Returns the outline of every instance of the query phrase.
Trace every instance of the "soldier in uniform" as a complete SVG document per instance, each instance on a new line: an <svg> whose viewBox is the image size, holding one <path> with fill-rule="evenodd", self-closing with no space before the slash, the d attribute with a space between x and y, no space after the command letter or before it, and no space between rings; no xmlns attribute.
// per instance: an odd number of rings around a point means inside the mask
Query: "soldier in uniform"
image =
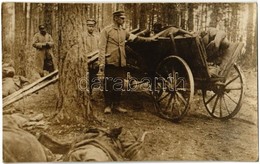
<svg viewBox="0 0 260 164"><path fill-rule="evenodd" d="M95 32L96 25L96 21L93 19L88 19L86 23L87 27L87 30L85 34L84 35L84 44L86 52L86 56L85 60L87 61L87 55L92 52L95 51L99 50L98 47L99 41L99 37ZM98 71L98 64L95 62L88 64L89 70L88 68L89 74L89 82L91 83L93 78L94 78ZM91 92L93 91L91 90L93 89L89 88Z"/></svg>
<svg viewBox="0 0 260 164"><path fill-rule="evenodd" d="M53 40L50 34L48 34L44 25L39 25L39 32L34 35L33 40L33 47L36 48L36 63L37 71L40 75L41 77L45 75L44 74L43 70L47 70L48 72L52 72L54 71L53 56L52 47L53 49L54 44Z"/></svg>
<svg viewBox="0 0 260 164"><path fill-rule="evenodd" d="M99 57L99 76L104 74L106 79L114 79L119 77L126 78L126 72L125 68L126 64L125 41L127 40L130 41L149 42L155 39L150 39L137 36L129 33L123 26L126 17L124 11L117 11L113 13L113 24L106 27L102 30L100 38L100 44L99 48L100 52ZM128 111L120 107L121 90L119 89L113 88L115 81L111 80L106 80L106 82L104 85L104 93L105 103L106 107L105 108L104 113L111 113L113 109L119 111L117 112L125 113ZM109 54L109 56L105 58L105 54Z"/></svg>
<svg viewBox="0 0 260 164"><path fill-rule="evenodd" d="M97 35L95 33L94 35L94 30L96 25L96 21L92 19L88 19L87 22L87 31L85 35L85 41L86 49L87 53L88 53L98 50L98 40L99 40Z"/></svg>

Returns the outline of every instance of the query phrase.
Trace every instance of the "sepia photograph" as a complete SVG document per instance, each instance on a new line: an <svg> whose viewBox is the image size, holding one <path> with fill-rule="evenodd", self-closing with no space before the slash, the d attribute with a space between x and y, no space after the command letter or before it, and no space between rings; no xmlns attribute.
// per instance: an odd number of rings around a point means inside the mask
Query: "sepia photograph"
<svg viewBox="0 0 260 164"><path fill-rule="evenodd" d="M258 73L258 39L257 2L244 2L166 2L162 3L150 2L99 3L91 2L55 2L49 3L33 2L5 2L1 3L2 31L2 162L94 162L129 161L150 162L154 161L205 162L259 162Z"/></svg>

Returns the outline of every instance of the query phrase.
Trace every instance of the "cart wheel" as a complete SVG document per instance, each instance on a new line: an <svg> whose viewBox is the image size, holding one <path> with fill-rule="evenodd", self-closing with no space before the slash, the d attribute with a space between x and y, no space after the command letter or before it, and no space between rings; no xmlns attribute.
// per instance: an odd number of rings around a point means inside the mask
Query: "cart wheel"
<svg viewBox="0 0 260 164"><path fill-rule="evenodd" d="M234 64L228 72L226 77L227 77L225 82L216 82L216 83L212 89L213 90L204 90L203 93L203 100L206 108L208 112L211 116L215 118L224 120L227 119L234 117L239 111L242 105L242 101L244 96L244 86L245 82L243 74L240 68L240 67L235 64Z"/></svg>
<svg viewBox="0 0 260 164"><path fill-rule="evenodd" d="M192 73L187 63L181 58L177 56L169 56L162 61L156 68L156 74L153 91L153 95L156 109L163 118L169 119L175 122L180 121L186 114L189 108L190 103L193 99L194 91L194 82Z"/></svg>

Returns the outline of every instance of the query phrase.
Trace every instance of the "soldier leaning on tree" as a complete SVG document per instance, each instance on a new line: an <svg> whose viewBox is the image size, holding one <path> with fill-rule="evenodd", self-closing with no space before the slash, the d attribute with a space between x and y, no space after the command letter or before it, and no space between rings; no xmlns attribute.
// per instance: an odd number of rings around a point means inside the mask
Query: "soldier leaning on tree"
<svg viewBox="0 0 260 164"><path fill-rule="evenodd" d="M54 44L53 40L50 34L48 34L44 25L39 25L39 32L34 35L33 40L33 47L36 48L36 65L37 71L40 75L42 78L44 75L44 70L48 71L49 73L54 71L53 56L52 47L53 49Z"/></svg>

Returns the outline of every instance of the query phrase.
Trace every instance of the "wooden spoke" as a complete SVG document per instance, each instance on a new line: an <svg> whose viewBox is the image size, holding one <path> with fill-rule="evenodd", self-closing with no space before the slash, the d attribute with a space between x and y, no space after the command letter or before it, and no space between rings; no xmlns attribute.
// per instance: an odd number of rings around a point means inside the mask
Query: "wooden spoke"
<svg viewBox="0 0 260 164"><path fill-rule="evenodd" d="M171 94L170 99L169 98L166 108L167 110L169 106L170 105L173 98L174 94Z"/></svg>
<svg viewBox="0 0 260 164"><path fill-rule="evenodd" d="M156 90L154 91L156 94L155 93L156 99L160 97L162 95L163 91L163 89L158 90L160 91Z"/></svg>
<svg viewBox="0 0 260 164"><path fill-rule="evenodd" d="M183 96L178 92L176 92L176 94L186 106L187 102Z"/></svg>
<svg viewBox="0 0 260 164"><path fill-rule="evenodd" d="M219 104L220 109L219 107L220 113L220 117L222 117L222 96L220 96L220 104L219 102L220 106Z"/></svg>
<svg viewBox="0 0 260 164"><path fill-rule="evenodd" d="M215 92L214 95L206 102L204 103L207 104L214 99L217 95Z"/></svg>
<svg viewBox="0 0 260 164"><path fill-rule="evenodd" d="M175 107L174 109L175 103L173 102L176 102L176 97L175 94L172 100L171 107L171 115L173 116L174 111Z"/></svg>
<svg viewBox="0 0 260 164"><path fill-rule="evenodd" d="M241 76L237 75L237 76L225 84L225 86L227 86Z"/></svg>
<svg viewBox="0 0 260 164"><path fill-rule="evenodd" d="M181 78L179 79L177 79L177 84L175 84L176 86L176 90L178 88L179 89L178 86L179 88L179 85L184 84L186 83L184 83L185 81L185 79L183 78ZM186 89L183 85L180 89L185 89ZM179 81L181 80L180 79L183 80L184 81Z"/></svg>
<svg viewBox="0 0 260 164"><path fill-rule="evenodd" d="M225 88L225 90L241 90L243 88L241 87L236 87L232 88L233 87L229 88Z"/></svg>
<svg viewBox="0 0 260 164"><path fill-rule="evenodd" d="M158 102L160 102L171 94L170 93L169 91L167 94L158 100Z"/></svg>
<svg viewBox="0 0 260 164"><path fill-rule="evenodd" d="M231 114L226 103L225 98L223 95L223 101L226 109L229 115L230 114Z"/></svg>
<svg viewBox="0 0 260 164"><path fill-rule="evenodd" d="M228 98L236 104L239 104L231 98L228 94L224 93Z"/></svg>
<svg viewBox="0 0 260 164"><path fill-rule="evenodd" d="M156 73L159 77L163 79L163 80L167 85L167 86L171 85L168 81L167 79L166 79L160 74L156 72Z"/></svg>
<svg viewBox="0 0 260 164"><path fill-rule="evenodd" d="M212 115L215 111L215 109L218 102L219 96L219 94L216 99L212 110Z"/></svg>

